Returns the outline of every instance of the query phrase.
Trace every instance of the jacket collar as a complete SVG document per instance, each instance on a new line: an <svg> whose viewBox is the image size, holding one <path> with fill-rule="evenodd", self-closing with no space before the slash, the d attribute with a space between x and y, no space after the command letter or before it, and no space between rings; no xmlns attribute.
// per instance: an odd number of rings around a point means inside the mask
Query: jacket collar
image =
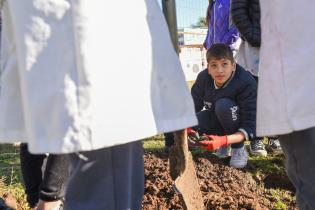
<svg viewBox="0 0 315 210"><path fill-rule="evenodd" d="M216 85L215 80L213 80L215 89L225 88L231 81L233 78L237 69L234 70L236 71L233 71L229 79L220 87Z"/></svg>

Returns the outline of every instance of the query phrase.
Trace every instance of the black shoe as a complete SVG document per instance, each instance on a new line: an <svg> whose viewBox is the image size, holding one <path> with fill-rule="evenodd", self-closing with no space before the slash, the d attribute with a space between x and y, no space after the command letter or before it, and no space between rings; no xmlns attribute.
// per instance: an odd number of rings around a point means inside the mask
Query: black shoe
<svg viewBox="0 0 315 210"><path fill-rule="evenodd" d="M280 139L276 139L270 138L268 142L268 146L270 150L273 154L281 154L283 153L282 150L279 140Z"/></svg>
<svg viewBox="0 0 315 210"><path fill-rule="evenodd" d="M256 156L265 156L263 157L267 156L267 152L264 145L263 140L264 139L255 139L250 142L250 154Z"/></svg>

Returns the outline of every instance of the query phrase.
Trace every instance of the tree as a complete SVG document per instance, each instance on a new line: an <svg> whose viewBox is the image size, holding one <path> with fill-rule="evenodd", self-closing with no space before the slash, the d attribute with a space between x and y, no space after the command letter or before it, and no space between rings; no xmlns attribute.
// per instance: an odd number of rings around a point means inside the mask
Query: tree
<svg viewBox="0 0 315 210"><path fill-rule="evenodd" d="M207 28L207 24L206 19L205 17L200 17L197 22L197 23L192 25L193 28Z"/></svg>

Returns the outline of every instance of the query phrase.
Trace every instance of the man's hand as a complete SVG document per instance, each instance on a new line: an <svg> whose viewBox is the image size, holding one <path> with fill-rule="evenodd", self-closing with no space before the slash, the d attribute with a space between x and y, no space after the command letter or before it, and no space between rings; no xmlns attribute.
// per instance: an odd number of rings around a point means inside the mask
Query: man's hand
<svg viewBox="0 0 315 210"><path fill-rule="evenodd" d="M204 137L210 140L203 140L198 142L201 146L203 148L207 150L212 151L216 150L223 146L227 146L228 140L226 135L222 136L211 135L207 135Z"/></svg>

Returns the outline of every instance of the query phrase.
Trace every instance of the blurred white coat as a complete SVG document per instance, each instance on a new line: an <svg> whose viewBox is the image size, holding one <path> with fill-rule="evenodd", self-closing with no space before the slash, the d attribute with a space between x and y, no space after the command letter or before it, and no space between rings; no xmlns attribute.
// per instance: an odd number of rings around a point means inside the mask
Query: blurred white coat
<svg viewBox="0 0 315 210"><path fill-rule="evenodd" d="M315 99L314 95L315 85L315 39L314 41L315 29L314 25L315 19L315 0L303 0L299 1L289 0L260 0L261 8L261 16L262 42L260 50L259 83L258 92L257 135L264 136L280 134L287 134L296 131L303 130L308 128L315 127Z"/></svg>
<svg viewBox="0 0 315 210"><path fill-rule="evenodd" d="M157 2L153 0L121 1L75 0L4 0L3 5L3 18L1 58L0 127L0 142L9 142L22 141L28 143L30 151L34 153L66 153L99 149L142 139L156 134L190 127L197 123L192 99L188 90L178 58L172 46L165 20Z"/></svg>

